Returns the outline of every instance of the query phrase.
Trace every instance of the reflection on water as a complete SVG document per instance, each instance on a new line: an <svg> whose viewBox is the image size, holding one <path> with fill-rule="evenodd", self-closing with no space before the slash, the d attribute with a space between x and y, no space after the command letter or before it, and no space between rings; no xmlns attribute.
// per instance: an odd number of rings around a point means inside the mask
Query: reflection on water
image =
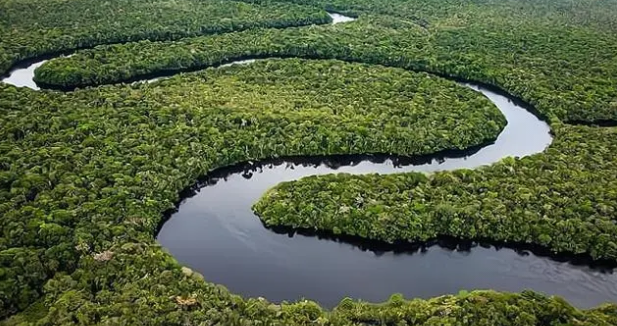
<svg viewBox="0 0 617 326"><path fill-rule="evenodd" d="M345 296L376 302L385 300L393 293L399 292L409 297L432 297L465 289L493 289L507 291L533 290L562 296L579 307L590 307L604 302L617 300L617 279L610 269L595 269L538 256L526 250L500 249L486 245L440 242L407 248L384 248L360 241L325 238L309 234L266 229L249 208L269 188L283 181L295 180L305 176L341 172L360 174L414 171L432 171L476 167L492 163L506 156L523 156L541 152L552 141L547 125L506 97L480 87L467 84L471 88L480 91L495 103L508 120L508 124L493 144L463 152L446 152L431 156L411 158L371 155L279 159L255 164L240 165L216 171L200 184L195 194L183 202L178 211L162 227L158 239L179 261L204 274L207 280L225 285L234 292L248 296L263 296L273 301L296 300L304 297L315 300L328 307L332 307ZM15 68L1 81L21 87L38 88L32 79L35 70L47 60L42 60ZM331 12L334 24L355 20ZM229 64L248 64L254 60L245 60Z"/></svg>
<svg viewBox="0 0 617 326"><path fill-rule="evenodd" d="M517 292L528 289L563 297L578 307L592 307L604 302L617 300L617 279L611 268L599 269L540 256L527 250L517 250L467 243L437 242L423 246L384 248L361 241L330 239L309 234L266 229L249 208L268 189L283 181L295 180L305 176L341 172L360 174L447 170L461 168L472 168L495 162L506 156L525 156L543 151L551 142L548 125L506 97L478 86L466 85L481 92L497 105L509 122L494 144L467 152L448 152L422 158L407 158L376 155L342 156L277 159L254 164L244 164L215 171L195 187L195 192L180 205L178 210L162 227L157 239L181 262L202 273L207 280L227 286L232 292L254 297L261 296L273 301L311 299L331 308L346 296L375 302L385 300L393 293L402 293L408 297L428 298L465 289L492 289Z"/></svg>
<svg viewBox="0 0 617 326"><path fill-rule="evenodd" d="M49 60L42 60L32 63L26 63L22 65L17 66L10 71L6 77L1 79L2 82L13 85L19 87L27 87L35 90L39 90L39 88L36 84L33 79L34 75L34 70Z"/></svg>
<svg viewBox="0 0 617 326"><path fill-rule="evenodd" d="M19 87L27 87L38 91L40 88L34 81L34 70L42 65L50 59L37 60L39 61L27 62L12 68L7 75L0 79L2 82ZM332 24L344 23L356 20L356 18L349 17L336 13L327 13L333 19ZM151 83L159 80L165 77L158 77L154 78L145 78L142 80L134 81L134 83L141 83L139 82ZM237 61L221 66L227 66L235 64L244 64L253 62L256 60L240 60L242 61Z"/></svg>
<svg viewBox="0 0 617 326"><path fill-rule="evenodd" d="M349 22L356 20L356 18L354 18L346 16L336 13L328 13L328 14L332 19L332 24L335 24Z"/></svg>
<svg viewBox="0 0 617 326"><path fill-rule="evenodd" d="M470 243L465 245L442 242L408 248L394 248L366 245L361 241L337 241L308 234L266 229L250 209L250 205L258 199L265 190L281 181L292 180L307 175L322 174L340 171L363 173L370 171L371 166L398 171L409 167L394 168L388 159L382 163L363 161L341 166L333 161L318 165L276 162L245 169L236 166L236 171L219 171L203 183L204 187L181 204L178 211L164 225L158 236L158 241L164 246L182 263L203 274L206 280L224 285L235 293L254 297L261 296L276 302L304 298L314 299L327 307L335 306L345 295L370 301L384 301L393 293L399 292L409 297L427 298L443 294L456 293L462 289L493 289L505 291L520 291L526 289L563 296L571 303L580 307L589 307L617 299L617 278L610 269L595 269L538 256L526 250L514 250Z"/></svg>

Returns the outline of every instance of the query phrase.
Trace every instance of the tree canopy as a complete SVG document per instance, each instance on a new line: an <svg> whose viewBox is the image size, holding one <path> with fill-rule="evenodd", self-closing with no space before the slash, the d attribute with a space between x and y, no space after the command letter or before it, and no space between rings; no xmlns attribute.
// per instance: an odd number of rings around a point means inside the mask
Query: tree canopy
<svg viewBox="0 0 617 326"><path fill-rule="evenodd" d="M617 124L615 0L479 0L399 1L353 0L233 1L211 0L70 0L0 0L0 73L4 73L20 61L80 49L72 57L52 59L36 71L36 80L53 88L87 88L72 92L36 91L0 83L0 316L0 325L562 325L617 325L617 307L614 303L583 311L556 297L546 297L530 291L519 293L472 291L425 300L407 300L396 294L385 304L372 304L346 299L330 312L309 301L274 304L263 298L242 298L182 266L153 239L165 213L176 206L180 191L211 170L244 161L283 156L364 153L427 154L446 149L464 149L492 141L504 127L504 118L486 98L437 75L476 81L496 86L534 105L537 114L549 121L556 140L546 152L522 159L510 158L482 169L419 174L313 177L277 186L253 207L266 224L315 229L385 241L422 241L439 235L536 244L558 252L581 253L615 262L617 175L614 127L598 126ZM246 57L298 57L182 74L153 83L116 84L150 76L197 70ZM325 10L359 16L355 22L333 25Z"/></svg>

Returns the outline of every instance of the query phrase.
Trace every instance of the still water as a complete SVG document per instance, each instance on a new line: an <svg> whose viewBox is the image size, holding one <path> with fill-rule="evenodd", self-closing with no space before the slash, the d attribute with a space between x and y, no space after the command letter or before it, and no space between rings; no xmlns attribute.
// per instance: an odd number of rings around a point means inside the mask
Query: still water
<svg viewBox="0 0 617 326"><path fill-rule="evenodd" d="M528 289L563 297L576 306L586 308L617 299L617 278L610 269L601 269L561 262L526 251L472 244L463 248L436 243L414 250L394 250L307 235L279 233L265 228L249 208L268 189L283 181L295 180L305 176L341 172L360 174L369 173L391 173L409 171L431 171L478 167L495 162L506 156L525 156L543 151L552 142L548 126L508 97L477 86L466 84L487 96L506 116L508 123L496 142L473 153L458 154L453 157L446 155L417 159L376 156L353 156L282 159L221 169L210 174L196 194L182 202L177 212L162 226L157 238L180 262L203 274L208 281L225 285L234 293L255 297L261 296L275 302L305 298L314 300L327 307L333 307L345 296L376 302L385 300L393 293L402 293L407 297L427 298L471 289L492 289L517 292Z"/></svg>
<svg viewBox="0 0 617 326"><path fill-rule="evenodd" d="M583 308L595 306L604 302L617 300L617 278L611 269L600 269L560 262L525 251L467 244L462 248L452 243L432 243L420 248L397 250L357 242L326 239L310 235L279 233L265 228L249 208L268 189L283 181L295 180L305 176L341 172L360 174L367 173L391 173L409 171L430 171L477 167L495 162L506 156L525 156L543 151L552 142L548 126L508 97L470 84L464 84L486 95L501 111L509 122L494 144L467 153L452 153L421 158L409 158L378 156L355 156L296 158L242 165L214 171L202 184L202 188L193 196L184 200L179 209L162 227L157 239L182 263L203 274L207 280L227 286L232 292L248 296L261 296L275 302L285 300L312 299L327 307L333 307L345 296L376 302L385 300L393 293L402 293L406 296L425 298L472 289L491 289L517 292L526 289L562 296L575 305ZM17 86L39 89L32 79L36 68L47 60L40 60L15 67L2 81ZM332 13L333 23L350 22L353 18ZM230 64L250 64L253 59Z"/></svg>

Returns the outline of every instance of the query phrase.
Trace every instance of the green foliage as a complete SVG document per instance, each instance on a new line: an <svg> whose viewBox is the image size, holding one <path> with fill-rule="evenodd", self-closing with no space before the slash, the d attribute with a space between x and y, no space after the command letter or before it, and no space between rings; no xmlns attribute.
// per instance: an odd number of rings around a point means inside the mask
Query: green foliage
<svg viewBox="0 0 617 326"><path fill-rule="evenodd" d="M244 299L185 270L152 239L163 213L177 201L179 191L210 170L243 161L276 156L381 152L413 155L480 144L495 138L504 125L503 117L482 97L451 82L422 73L364 65L375 64L426 71L494 84L528 101L552 121L557 140L546 153L522 159L510 159L480 170L385 176L328 176L281 184L254 206L268 224L315 228L387 241L428 239L442 233L462 238L482 237L539 244L557 251L584 252L598 258L615 259L615 208L617 202L614 129L561 125L560 121L617 122L615 9L615 0L442 0L438 1L312 0L274 1L168 0L0 0L0 72L5 72L18 60L62 51L94 47L67 58L52 60L35 72L37 80L54 86L73 87L114 83L145 75L197 69L245 57L281 56L358 61L366 64L346 64L336 61L276 60L179 76L153 84L106 86L70 93L36 92L0 84L0 317L4 325L474 325L617 325L617 307L613 304L582 312L561 300L529 292L516 294L476 291L426 300L406 300L397 295L379 306L346 299L330 313L310 301L275 305L264 299ZM331 22L323 9L358 15L359 21L343 25L269 29ZM207 37L199 35L244 31Z"/></svg>
<svg viewBox="0 0 617 326"><path fill-rule="evenodd" d="M574 26L560 27L531 24L520 24L513 26L507 21L491 26L491 33L487 32L487 26L474 24L454 27L448 23L436 24L427 29L407 20L366 14L353 23L305 28L255 30L215 36L191 38L172 42L144 42L105 46L80 52L71 57L52 60L36 70L36 80L51 87L70 88L121 82L142 76L186 70L192 70L248 57L283 57L287 56L364 62L425 71L493 84L533 104L542 114L552 120L593 122L617 119L617 88L611 77L617 75L617 62L612 55L617 49L617 36L592 29Z"/></svg>
<svg viewBox="0 0 617 326"><path fill-rule="evenodd" d="M38 301L31 305L24 311L21 314L15 315L7 319L0 321L0 326L11 326L22 325L30 323L35 323L43 318L47 315L48 311L46 307L42 301Z"/></svg>
<svg viewBox="0 0 617 326"><path fill-rule="evenodd" d="M421 325L425 326L450 325L479 325L483 326L504 325L561 325L610 325L614 319L598 311L590 312L580 312L558 298L548 298L529 291L518 294L506 294L489 291L473 291L464 296L444 296L428 300L420 300L402 301L397 298L379 305L357 302L347 302L345 309L335 309L334 314L335 318L341 318L347 322L353 321L355 325Z"/></svg>
<svg viewBox="0 0 617 326"><path fill-rule="evenodd" d="M508 158L494 165L474 170L458 170L427 175L420 173L357 176L345 174L309 177L296 181L283 183L270 190L253 208L266 224L323 230L390 242L399 241L425 241L440 236L451 236L464 239L490 239L495 241L535 244L550 248L555 252L580 253L588 254L597 259L617 260L617 172L617 162L614 158L617 143L611 141L617 134L616 128L555 126L556 139L545 153L519 159Z"/></svg>
<svg viewBox="0 0 617 326"><path fill-rule="evenodd" d="M31 293L26 298L36 298L43 283L57 271L72 271L78 254L99 255L113 244L128 241L149 241L164 212L178 200L178 193L200 176L215 168L244 161L287 155L315 155L369 153L425 154L448 149L463 149L494 140L505 125L505 118L483 95L455 83L423 73L414 73L399 69L331 61L313 61L287 59L258 62L247 66L234 66L178 76L151 85L147 84L104 87L65 94L59 93L18 92L12 87L4 86L2 90L0 143L2 170L0 177L4 216L0 221L2 243L8 248L36 247L44 251L40 258L47 274L19 273L24 268L13 259L1 260L11 272L6 274L7 296L3 301L10 309L22 308L19 293ZM104 290L111 282L98 275L94 288ZM19 277L28 277L23 290L13 286Z"/></svg>
<svg viewBox="0 0 617 326"><path fill-rule="evenodd" d="M12 248L6 250L0 251L0 302L6 314L14 312L18 309L25 309L31 302L32 298L38 297L39 293L40 284L47 279L50 275L43 263L40 256L42 250L31 250L24 248Z"/></svg>
<svg viewBox="0 0 617 326"><path fill-rule="evenodd" d="M310 7L288 3L277 2L257 4L225 0L162 0L158 1L142 0L122 0L100 1L76 0L67 1L61 0L40 1L36 0L17 1L13 0L2 0L0 4L0 69L0 76L16 61L58 52L91 47L101 44L128 42L142 40L172 40L184 37L235 31L261 27L280 28L284 27L326 23L331 20L325 11Z"/></svg>

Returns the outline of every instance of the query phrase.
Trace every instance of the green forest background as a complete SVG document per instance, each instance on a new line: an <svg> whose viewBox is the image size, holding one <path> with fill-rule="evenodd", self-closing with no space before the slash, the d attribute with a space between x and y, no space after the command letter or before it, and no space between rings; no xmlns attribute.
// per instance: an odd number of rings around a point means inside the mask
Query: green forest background
<svg viewBox="0 0 617 326"><path fill-rule="evenodd" d="M406 300L395 293L387 303L372 304L346 299L330 312L309 301L275 304L261 298L242 298L184 268L153 239L164 213L179 200L179 192L213 169L237 163L281 156L374 153L413 155L473 147L495 139L506 121L484 97L435 75L454 77L493 85L533 105L536 114L550 123L555 140L545 152L521 159L509 158L482 169L423 174L312 177L276 186L253 207L266 224L308 228L386 241L425 240L439 235L532 243L559 253L577 253L610 261L617 260L617 167L615 134L617 122L617 3L613 0L441 0L437 1L313 0L282 1L150 0L0 0L0 76L24 60L70 53L74 56L52 59L36 70L35 80L53 89L80 89L74 92L37 91L0 84L0 325L595 325L617 325L617 304L608 304L589 310L576 309L563 300L529 291L518 293L472 291L425 300ZM296 59L266 61L244 67L213 68L179 75L151 84L120 83L145 76L192 71L247 57L292 57ZM326 10L359 18L354 22L332 25ZM336 206L319 198L337 198ZM352 103L340 90L353 93ZM358 196L371 205L357 205Z"/></svg>

